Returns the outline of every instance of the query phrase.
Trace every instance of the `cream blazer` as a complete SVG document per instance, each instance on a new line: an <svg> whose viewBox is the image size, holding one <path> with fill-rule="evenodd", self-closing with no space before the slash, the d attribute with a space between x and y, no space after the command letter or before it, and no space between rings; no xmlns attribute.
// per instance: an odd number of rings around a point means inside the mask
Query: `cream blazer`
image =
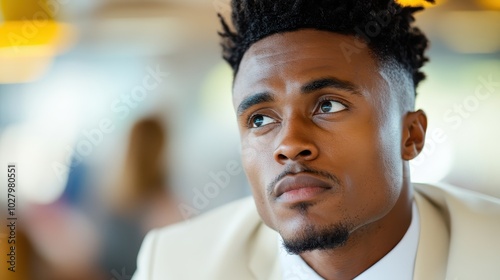
<svg viewBox="0 0 500 280"><path fill-rule="evenodd" d="M138 269L134 275L133 280L267 280L282 280L281 269L278 254L278 238L277 233L264 225L257 212L252 196L229 204L192 220L166 228L151 231L145 238L138 257ZM420 217L420 236L413 279L420 280L444 279L455 280L500 280L500 199L445 185L434 186L414 183L416 201Z"/></svg>

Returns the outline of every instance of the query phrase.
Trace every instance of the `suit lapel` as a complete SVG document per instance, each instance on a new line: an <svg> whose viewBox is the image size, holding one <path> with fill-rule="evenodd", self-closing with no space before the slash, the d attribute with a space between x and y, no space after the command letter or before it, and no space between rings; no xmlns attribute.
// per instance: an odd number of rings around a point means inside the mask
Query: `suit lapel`
<svg viewBox="0 0 500 280"><path fill-rule="evenodd" d="M449 232L442 214L437 207L432 204L424 197L415 191L415 197L420 217L420 234L414 271L414 280L446 279L446 273L449 248ZM415 189L418 191L418 184Z"/></svg>
<svg viewBox="0 0 500 280"><path fill-rule="evenodd" d="M278 252L279 252L278 235L275 231L269 228L265 225L262 222L254 234L254 236L249 244L249 268L256 280L281 280L281 270Z"/></svg>

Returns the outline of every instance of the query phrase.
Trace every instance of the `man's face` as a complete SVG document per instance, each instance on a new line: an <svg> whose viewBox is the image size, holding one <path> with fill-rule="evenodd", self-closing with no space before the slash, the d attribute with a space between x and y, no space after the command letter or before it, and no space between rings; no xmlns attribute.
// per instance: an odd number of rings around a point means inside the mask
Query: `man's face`
<svg viewBox="0 0 500 280"><path fill-rule="evenodd" d="M370 55L368 47L360 48L349 56L344 54L343 49L355 46L354 38L330 32L311 30L302 30L269 36L251 46L243 58L234 85L233 103L237 113L243 152L243 164L252 189L258 211L266 224L279 232L285 241L295 242L328 232L333 235L345 232L350 234L375 223L391 211L399 198L403 183L403 162L401 154L402 124L403 116L396 94L391 91L389 82L374 58Z"/></svg>

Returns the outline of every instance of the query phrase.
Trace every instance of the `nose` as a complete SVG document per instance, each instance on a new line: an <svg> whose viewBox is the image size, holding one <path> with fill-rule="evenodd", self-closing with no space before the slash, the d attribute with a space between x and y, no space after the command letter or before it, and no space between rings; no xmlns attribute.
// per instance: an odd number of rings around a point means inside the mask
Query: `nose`
<svg viewBox="0 0 500 280"><path fill-rule="evenodd" d="M313 124L302 121L296 119L296 120L288 122L281 127L279 143L273 155L276 162L284 165L289 161L311 161L318 157L319 151L314 141Z"/></svg>

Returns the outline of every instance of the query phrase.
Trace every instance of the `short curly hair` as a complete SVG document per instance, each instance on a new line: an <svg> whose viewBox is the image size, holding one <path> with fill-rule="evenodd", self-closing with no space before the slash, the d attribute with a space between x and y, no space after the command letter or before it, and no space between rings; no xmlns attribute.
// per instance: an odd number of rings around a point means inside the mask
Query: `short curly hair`
<svg viewBox="0 0 500 280"><path fill-rule="evenodd" d="M424 53L428 46L428 39L417 27L413 27L414 13L423 9L423 7L404 7L393 0L281 0L274 1L268 0L232 0L232 22L235 30L231 29L225 19L218 13L223 29L219 34L222 39L223 57L231 66L236 76L242 59L246 51L256 42L270 35L308 28L355 36L367 44L372 54L381 61L395 60L413 79L414 90L426 76L420 69L428 59ZM433 4L433 0L425 0Z"/></svg>

